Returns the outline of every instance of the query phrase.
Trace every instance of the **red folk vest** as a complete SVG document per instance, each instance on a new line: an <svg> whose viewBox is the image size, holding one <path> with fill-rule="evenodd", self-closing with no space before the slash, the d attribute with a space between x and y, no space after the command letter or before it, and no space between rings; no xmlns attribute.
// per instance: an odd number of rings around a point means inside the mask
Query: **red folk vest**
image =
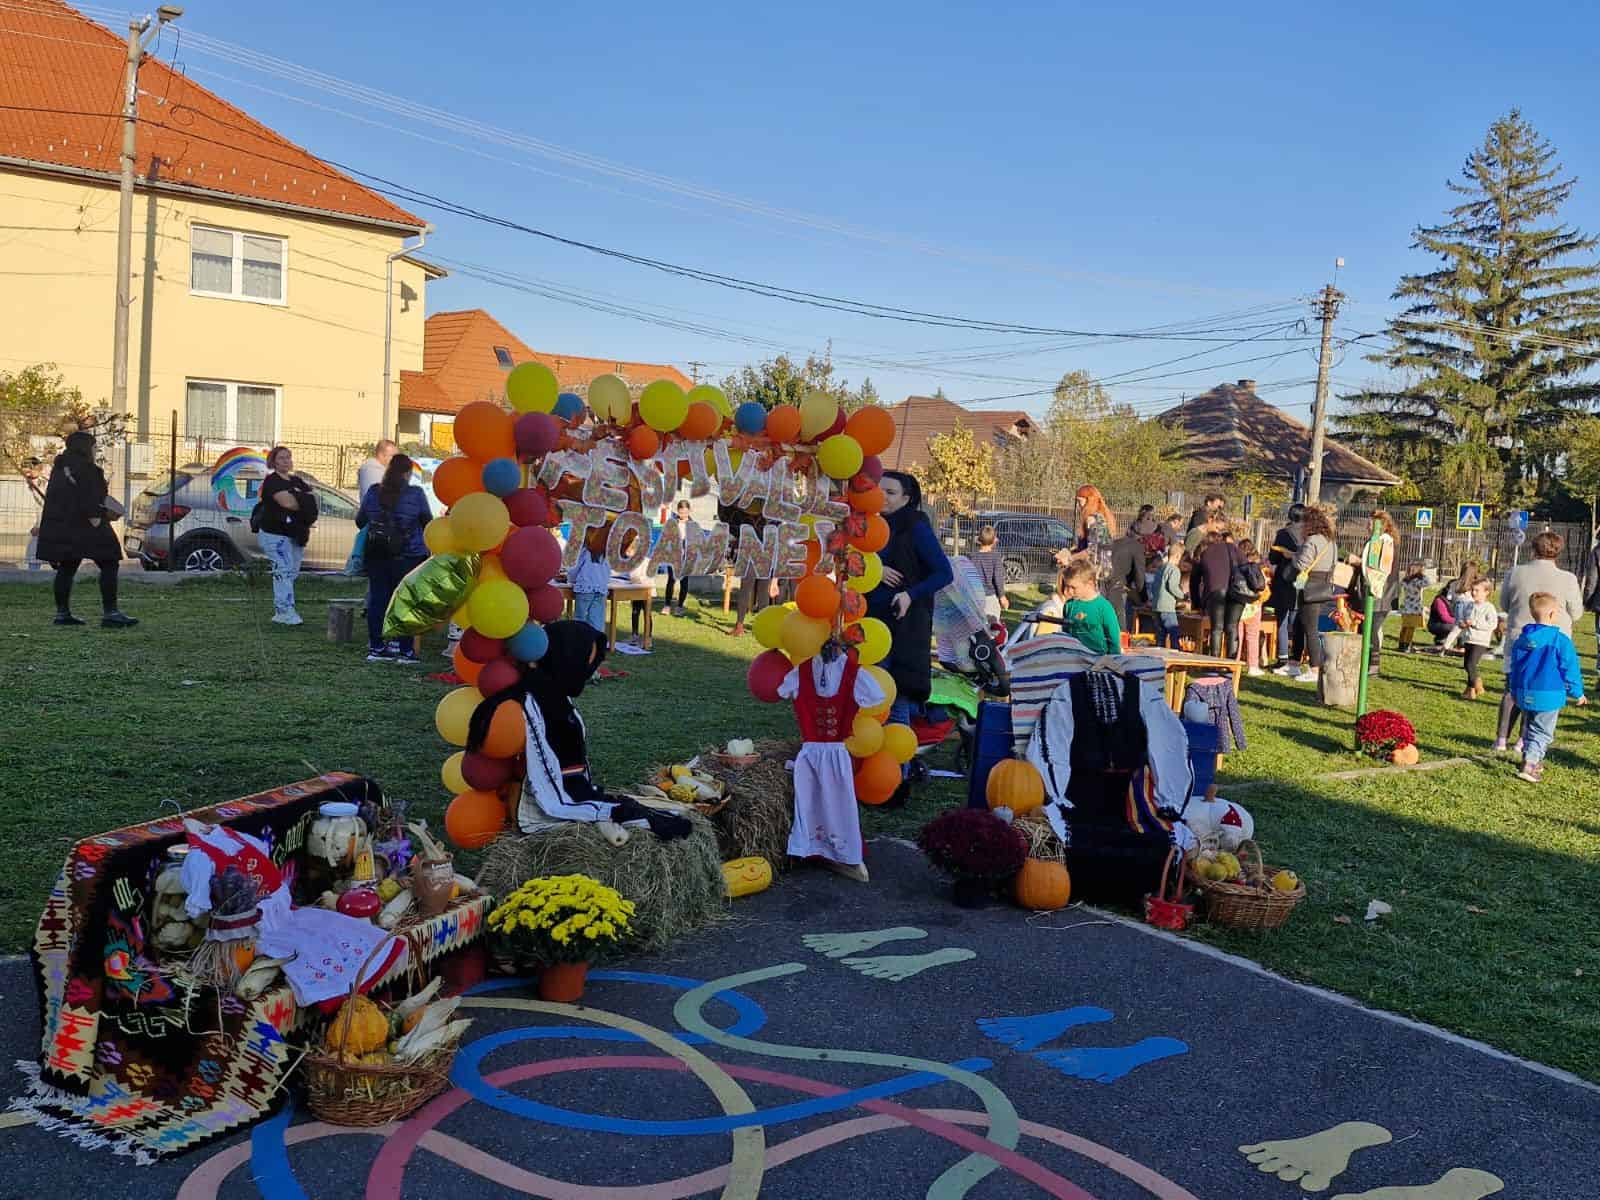
<svg viewBox="0 0 1600 1200"><path fill-rule="evenodd" d="M848 651L842 677L835 696L822 697L816 691L812 663L808 661L798 665L799 691L793 704L804 742L841 743L851 735L854 720L859 711L854 695L854 688L859 670L859 661L854 651Z"/></svg>

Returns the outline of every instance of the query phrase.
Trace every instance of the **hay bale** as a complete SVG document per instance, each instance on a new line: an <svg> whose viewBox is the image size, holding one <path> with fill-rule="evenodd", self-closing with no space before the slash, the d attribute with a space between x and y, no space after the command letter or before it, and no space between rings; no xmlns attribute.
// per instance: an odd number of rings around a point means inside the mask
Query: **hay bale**
<svg viewBox="0 0 1600 1200"><path fill-rule="evenodd" d="M531 878L581 873L615 889L637 906L634 921L636 936L626 948L658 951L679 937L726 915L727 899L716 835L706 819L691 815L692 832L688 837L664 841L645 830L634 830L622 848L612 847L592 824L566 821L537 834L499 837L487 850L477 878L480 886L501 898Z"/></svg>
<svg viewBox="0 0 1600 1200"><path fill-rule="evenodd" d="M1065 863L1065 847L1040 810L1036 810L1014 820L1014 827L1024 834L1029 843L1029 856L1046 861Z"/></svg>
<svg viewBox="0 0 1600 1200"><path fill-rule="evenodd" d="M794 801L792 776L785 766L798 752L800 744L788 741L770 741L757 744L758 761L742 768L719 763L708 750L701 755L702 768L728 786L729 801L710 817L724 861L751 856L765 858L776 876L787 866L787 844L792 823Z"/></svg>

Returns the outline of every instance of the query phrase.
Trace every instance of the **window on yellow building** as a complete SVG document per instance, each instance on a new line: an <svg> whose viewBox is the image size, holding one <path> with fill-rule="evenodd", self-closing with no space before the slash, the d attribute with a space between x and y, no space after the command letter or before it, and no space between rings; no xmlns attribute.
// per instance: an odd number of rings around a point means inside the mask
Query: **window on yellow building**
<svg viewBox="0 0 1600 1200"><path fill-rule="evenodd" d="M228 440L241 444L267 446L276 442L279 433L280 389L275 386L212 380L189 379L186 388L185 437Z"/></svg>
<svg viewBox="0 0 1600 1200"><path fill-rule="evenodd" d="M191 228L191 291L197 294L280 304L285 300L284 278L286 258L286 242L283 238L197 225Z"/></svg>

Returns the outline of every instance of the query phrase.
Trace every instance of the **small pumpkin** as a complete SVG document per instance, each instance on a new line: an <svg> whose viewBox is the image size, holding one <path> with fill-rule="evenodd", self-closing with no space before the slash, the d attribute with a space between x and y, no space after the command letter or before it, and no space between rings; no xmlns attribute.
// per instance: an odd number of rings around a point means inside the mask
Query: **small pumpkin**
<svg viewBox="0 0 1600 1200"><path fill-rule="evenodd" d="M1031 763L1021 759L1005 759L996 764L989 774L986 785L986 799L989 808L1007 807L1018 817L1039 808L1044 804L1044 782L1039 772Z"/></svg>
<svg viewBox="0 0 1600 1200"><path fill-rule="evenodd" d="M334 1053L342 1051L353 1058L384 1048L389 1036L389 1023L377 1005L366 997L357 995L346 1000L330 1023L324 1040L325 1048Z"/></svg>
<svg viewBox="0 0 1600 1200"><path fill-rule="evenodd" d="M1037 911L1051 911L1064 908L1070 900L1071 889L1069 872L1063 864L1029 857L1015 877L1013 888L1014 897L1020 906Z"/></svg>
<svg viewBox="0 0 1600 1200"><path fill-rule="evenodd" d="M772 882L771 864L761 856L749 856L723 863L722 870L728 895L735 898L764 891Z"/></svg>
<svg viewBox="0 0 1600 1200"><path fill-rule="evenodd" d="M254 942L241 942L234 945L231 955L235 969L242 973L248 970L255 960L256 950Z"/></svg>
<svg viewBox="0 0 1600 1200"><path fill-rule="evenodd" d="M1418 747L1414 744L1394 747L1389 760L1396 765L1414 765L1419 762L1420 758Z"/></svg>

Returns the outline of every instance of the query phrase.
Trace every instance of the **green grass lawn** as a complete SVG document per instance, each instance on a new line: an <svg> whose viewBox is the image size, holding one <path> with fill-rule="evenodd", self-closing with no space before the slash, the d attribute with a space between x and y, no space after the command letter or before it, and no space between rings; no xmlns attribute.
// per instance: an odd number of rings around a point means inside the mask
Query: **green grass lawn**
<svg viewBox="0 0 1600 1200"><path fill-rule="evenodd" d="M1501 667L1487 664L1488 697L1462 702L1460 661L1390 653L1372 690L1372 706L1399 708L1415 721L1424 758L1471 757L1467 765L1346 782L1317 777L1367 764L1350 750L1350 715L1316 706L1312 688L1273 677L1247 680L1242 698L1250 746L1225 760L1220 790L1250 807L1270 860L1298 870L1310 895L1281 932L1251 936L1199 926L1195 936L1288 974L1600 1081L1600 944L1593 890L1600 877L1600 717L1568 709L1542 786L1516 781L1514 760L1489 754ZM0 767L7 786L0 812L0 950L24 950L44 894L74 839L154 815L168 797L187 807L234 797L330 768L362 771L436 821L445 798L437 774L447 749L432 729L432 712L445 687L423 676L446 665L433 638L424 669L365 664L360 644L333 646L323 637L323 600L361 591L351 580L302 582L306 626L293 631L270 624L270 595L236 578L166 588L128 587L124 605L145 623L127 633L50 627L48 589L34 585L0 585L8 685L0 695ZM628 787L654 765L736 737L792 736L787 706L761 706L747 697L743 673L756 644L726 637L728 619L709 609L687 620L659 617L654 655L608 661L630 677L593 685L583 698L596 774L611 787ZM944 781L898 812L868 811L867 833L911 836L929 816L964 796L964 784ZM1393 904L1394 914L1369 927L1362 918L1370 898ZM1578 641L1586 663L1593 662L1594 639L1586 626Z"/></svg>

